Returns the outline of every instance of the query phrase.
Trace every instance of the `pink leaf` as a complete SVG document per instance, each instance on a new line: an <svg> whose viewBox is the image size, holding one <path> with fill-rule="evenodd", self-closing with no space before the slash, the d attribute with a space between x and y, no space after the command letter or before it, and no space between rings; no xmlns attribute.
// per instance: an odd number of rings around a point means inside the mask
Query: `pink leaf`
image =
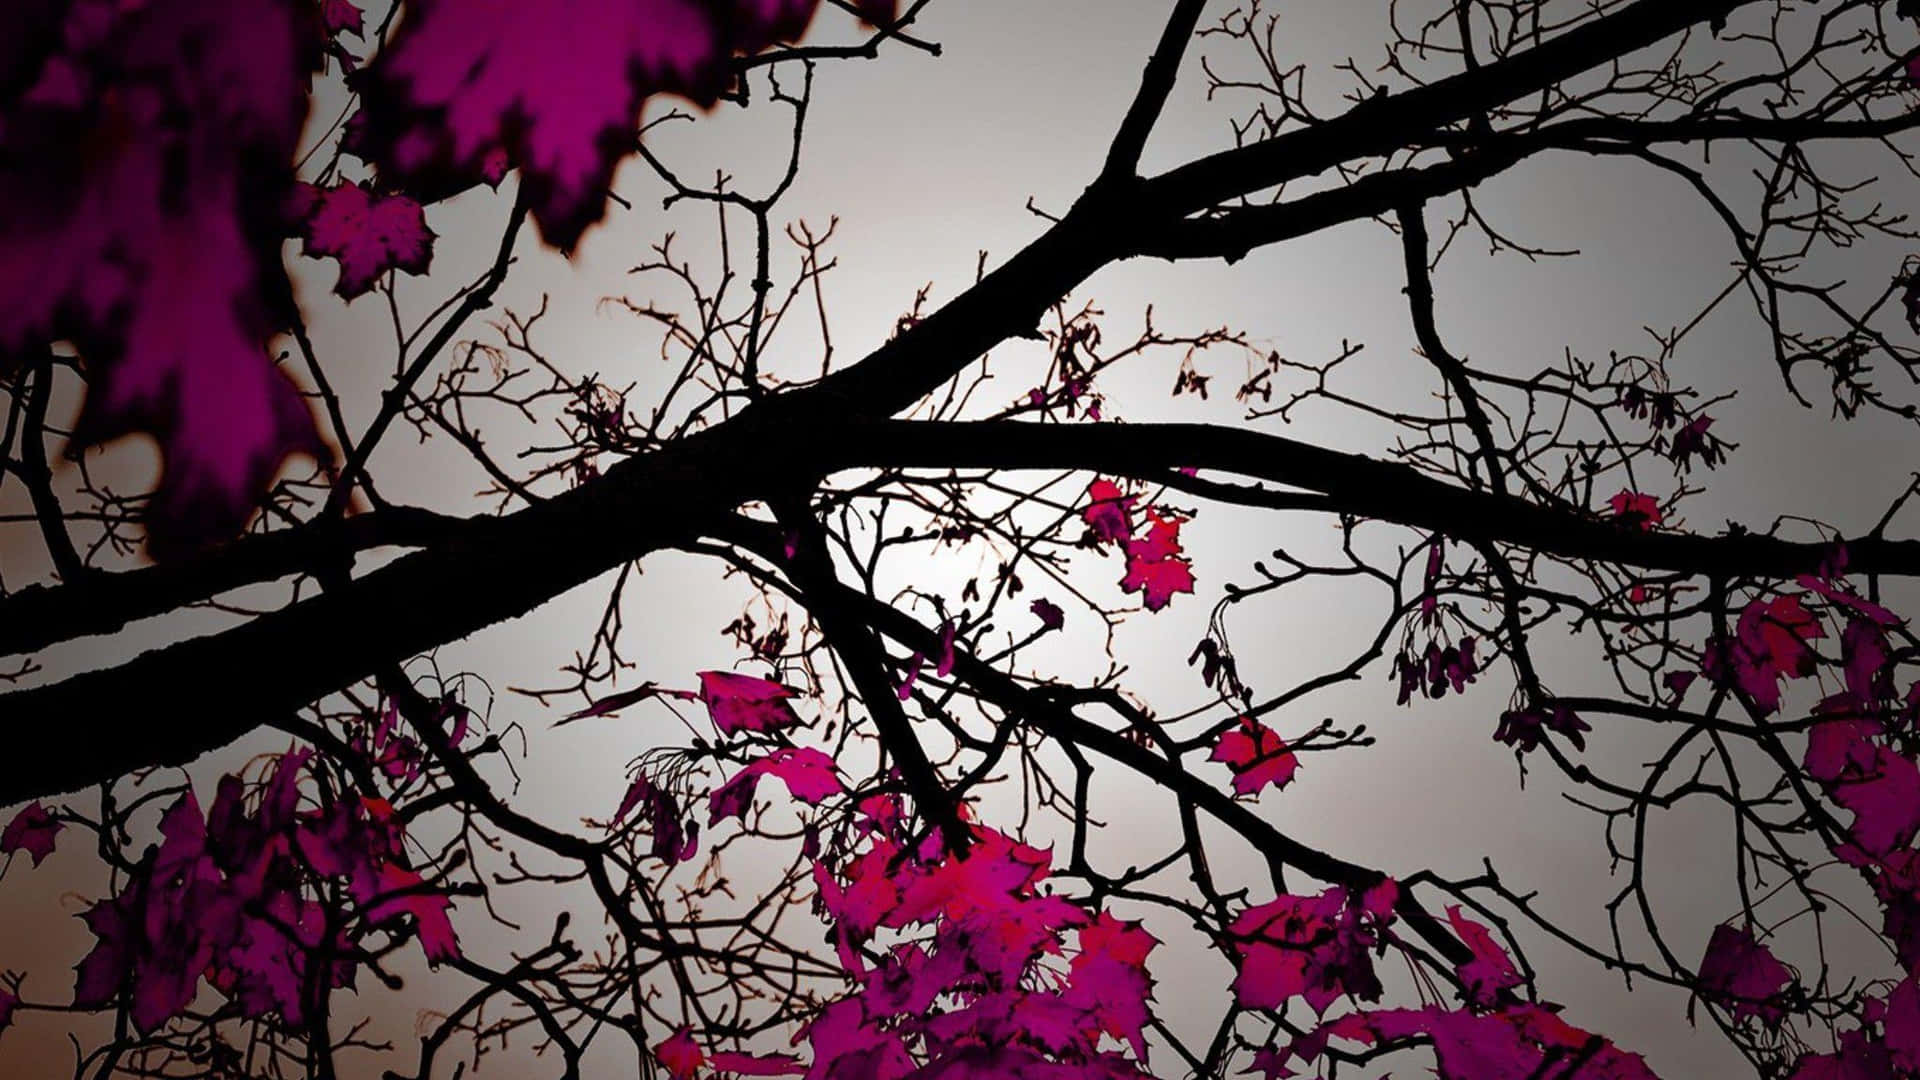
<svg viewBox="0 0 1920 1080"><path fill-rule="evenodd" d="M571 714L557 722L556 726L580 719L612 714L630 706L657 696L671 697L683 700L703 700L700 694L663 688L649 681L636 688L615 693L594 702L588 707Z"/></svg>
<svg viewBox="0 0 1920 1080"><path fill-rule="evenodd" d="M402 194L376 194L365 185L343 182L326 189L312 188L311 206L301 222L300 233L304 240L303 254L313 257L333 257L341 269L334 291L349 301L368 292L380 277L396 269L418 276L428 272L435 235L427 226L421 204Z"/></svg>
<svg viewBox="0 0 1920 1080"><path fill-rule="evenodd" d="M741 1076L777 1076L800 1075L807 1071L807 1066L798 1058L791 1055L757 1055L723 1051L710 1054L709 1063L716 1072Z"/></svg>
<svg viewBox="0 0 1920 1080"><path fill-rule="evenodd" d="M1104 543L1122 543L1132 536L1130 513L1135 497L1124 495L1121 489L1111 481L1096 478L1089 486L1088 493L1090 504L1082 513L1082 517L1098 541Z"/></svg>
<svg viewBox="0 0 1920 1080"><path fill-rule="evenodd" d="M690 1080L699 1068L706 1063L705 1055L692 1038L689 1028L683 1026L653 1048L654 1055L673 1080Z"/></svg>
<svg viewBox="0 0 1920 1080"><path fill-rule="evenodd" d="M53 852L57 835L64 826L49 813L41 803L37 801L29 804L17 813L0 833L0 855L9 855L23 850L30 855L33 866L38 867L45 858Z"/></svg>
<svg viewBox="0 0 1920 1080"><path fill-rule="evenodd" d="M642 105L655 92L674 92L708 104L728 83L727 62L735 53L752 53L803 31L817 0L588 0L558 17L544 5L489 4L478 7L435 0L412 0L393 37L368 69L361 88L368 118L363 147L385 177L411 190L450 193L479 180L490 156L503 152L521 168L524 195L547 243L569 250L603 213L616 166L630 152Z"/></svg>
<svg viewBox="0 0 1920 1080"><path fill-rule="evenodd" d="M1126 539L1127 569L1120 585L1123 591L1140 592L1147 610L1158 611L1167 606L1173 594L1180 592L1193 593L1195 584L1190 562L1183 556L1179 538L1180 518L1163 516L1156 511L1149 511L1150 528L1147 537L1141 540Z"/></svg>
<svg viewBox="0 0 1920 1080"><path fill-rule="evenodd" d="M711 718L722 734L730 736L740 731L768 732L799 725L799 719L787 701L798 696L793 689L765 679L719 671L699 672L701 685L700 698L708 707Z"/></svg>
<svg viewBox="0 0 1920 1080"><path fill-rule="evenodd" d="M156 555L174 554L238 532L288 455L326 456L306 403L267 355L267 341L291 316L280 258L280 205L292 181L292 158L307 113L308 74L319 66L319 49L292 5L219 0L158 0L140 5L70 5L63 42L45 61L42 86L0 106L0 157L34 166L0 170L0 201L10 208L9 228L0 234L0 354L31 351L60 338L74 341L86 363L89 391L72 443L72 452L134 432L152 434L160 444L165 469L148 510L149 539Z"/></svg>
<svg viewBox="0 0 1920 1080"><path fill-rule="evenodd" d="M1030 606L1031 612L1040 619L1042 631L1047 632L1061 629L1064 624L1064 612L1059 606L1044 598L1033 600Z"/></svg>
<svg viewBox="0 0 1920 1080"><path fill-rule="evenodd" d="M1460 905L1448 905L1447 913L1454 932L1473 954L1473 959L1457 968L1469 1002L1478 1008L1490 1008L1497 1002L1499 991L1520 985L1523 981L1512 960L1487 927L1464 916Z"/></svg>
<svg viewBox="0 0 1920 1080"><path fill-rule="evenodd" d="M322 27L329 36L345 33L364 36L364 18L362 10L350 0L320 0Z"/></svg>
<svg viewBox="0 0 1920 1080"><path fill-rule="evenodd" d="M1269 784L1278 789L1284 788L1292 779L1298 768L1298 760L1278 735L1251 716L1240 718L1239 726L1222 734L1209 760L1228 764L1233 773L1235 794L1244 795L1255 794Z"/></svg>
<svg viewBox="0 0 1920 1080"><path fill-rule="evenodd" d="M1785 1015L1779 996L1795 982L1793 972L1775 957L1767 946L1755 940L1750 931L1723 924L1714 929L1698 972L1702 994L1713 1002L1729 1009L1736 1023L1750 1016L1759 1017L1769 1028L1778 1029Z"/></svg>
<svg viewBox="0 0 1920 1080"><path fill-rule="evenodd" d="M1609 499L1609 505L1617 521L1626 526L1647 532L1662 522L1663 516L1658 500L1653 496L1623 489Z"/></svg>

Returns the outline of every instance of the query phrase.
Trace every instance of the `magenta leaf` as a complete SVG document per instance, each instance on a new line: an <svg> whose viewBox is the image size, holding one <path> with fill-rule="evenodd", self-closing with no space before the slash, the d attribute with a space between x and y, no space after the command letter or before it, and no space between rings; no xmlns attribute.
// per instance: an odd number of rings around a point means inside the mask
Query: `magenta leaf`
<svg viewBox="0 0 1920 1080"><path fill-rule="evenodd" d="M570 714L557 723L562 724L580 719L612 714L637 703L656 697L669 697L685 700L704 700L701 695L686 691L667 689L649 681L632 689L615 693L595 701L589 707Z"/></svg>
<svg viewBox="0 0 1920 1080"><path fill-rule="evenodd" d="M1064 624L1064 612L1059 606L1044 598L1033 600L1029 609L1040 620L1042 632L1049 632L1061 629Z"/></svg>
<svg viewBox="0 0 1920 1080"><path fill-rule="evenodd" d="M1699 969L1700 991L1709 1001L1729 1009L1736 1023L1748 1017L1758 1017L1770 1028L1777 1029L1784 1018L1783 993L1796 982L1793 972L1775 957L1767 946L1755 940L1750 931L1724 924L1714 929Z"/></svg>
<svg viewBox="0 0 1920 1080"><path fill-rule="evenodd" d="M1390 921L1397 888L1390 878L1380 886L1356 898L1338 885L1315 897L1284 895L1266 904L1244 910L1230 926L1234 949L1240 956L1239 973L1233 985L1238 1003L1248 1009L1279 1009L1294 997L1302 997L1319 1014L1344 993L1365 1000L1376 1000L1382 989L1372 967L1370 950L1382 940Z"/></svg>
<svg viewBox="0 0 1920 1080"><path fill-rule="evenodd" d="M690 1080L706 1061L705 1054L695 1042L688 1027L683 1026L653 1048L654 1056L672 1080Z"/></svg>
<svg viewBox="0 0 1920 1080"><path fill-rule="evenodd" d="M386 47L368 68L361 86L367 118L361 150L378 165L384 180L429 197L454 192L479 181L503 154L521 169L523 195L547 243L568 250L604 212L615 168L631 151L643 102L657 92L677 93L708 105L728 83L727 61L736 53L752 53L803 32L818 0L593 0L558 17L541 4L473 6L436 0L413 0ZM890 5L870 5L871 14L891 14Z"/></svg>
<svg viewBox="0 0 1920 1080"><path fill-rule="evenodd" d="M709 794L709 826L716 825L727 818L742 819L751 808L761 773L752 766L739 771L728 781Z"/></svg>
<svg viewBox="0 0 1920 1080"><path fill-rule="evenodd" d="M163 556L237 532L286 457L295 453L326 454L303 398L268 358L267 338L290 321L291 307L280 256L280 204L292 180L292 159L307 111L308 75L319 66L318 45L294 5L218 0L164 0L140 5L73 5L35 84L0 102L0 160L32 163L31 168L0 167L0 201L12 209L11 225L0 238L0 354L17 354L59 339L74 341L86 363L90 390L73 438L73 452L135 431L159 441L165 469L148 510L150 545Z"/></svg>
<svg viewBox="0 0 1920 1080"><path fill-rule="evenodd" d="M686 861L696 853L698 841L698 821L690 821L683 824L679 800L670 792L657 786L644 774L634 779L612 819L612 825L618 825L635 806L641 806L652 837L651 854L671 864Z"/></svg>
<svg viewBox="0 0 1920 1080"><path fill-rule="evenodd" d="M1150 1019L1147 1002L1152 999L1153 980L1145 968L1147 956L1160 943L1137 923L1122 921L1103 911L1078 930L1079 953L1072 957L1066 1002L1081 1008L1092 1016L1102 1032L1128 1043L1139 1060L1147 1059L1144 1030Z"/></svg>
<svg viewBox="0 0 1920 1080"><path fill-rule="evenodd" d="M1894 1076L1892 1061L1885 1043L1869 1036L1866 1032L1857 1029L1841 1034L1839 1051L1829 1054L1805 1054L1799 1060L1787 1080L1881 1080Z"/></svg>
<svg viewBox="0 0 1920 1080"><path fill-rule="evenodd" d="M335 292L349 301L368 292L383 275L398 269L417 276L426 273L430 265L435 234L427 227L421 205L403 194L377 194L366 185L342 182L326 189L300 184L308 207L299 225L304 242L303 253L312 257L333 257L341 266Z"/></svg>
<svg viewBox="0 0 1920 1080"><path fill-rule="evenodd" d="M1524 981L1511 958L1486 926L1466 917L1459 905L1449 905L1447 911L1449 922L1455 933L1473 954L1473 959L1459 966L1457 970L1467 995L1468 1003L1477 1008L1486 1009L1496 1006L1501 991L1520 985Z"/></svg>
<svg viewBox="0 0 1920 1080"><path fill-rule="evenodd" d="M774 775L785 783L793 797L813 806L845 790L832 759L819 749L789 747L776 750L741 770L730 780L710 795L710 826L728 817L741 818L750 809L759 778L763 775Z"/></svg>
<svg viewBox="0 0 1920 1080"><path fill-rule="evenodd" d="M711 718L722 734L730 736L740 731L769 732L799 725L800 721L787 701L798 696L796 691L778 683L754 677L719 671L699 672L701 687L699 698L707 705Z"/></svg>
<svg viewBox="0 0 1920 1080"><path fill-rule="evenodd" d="M1235 792L1239 795L1252 795L1269 785L1280 790L1290 783L1298 768L1298 759L1276 733L1250 716L1242 716L1238 726L1222 734L1208 760L1226 763L1232 772Z"/></svg>
<svg viewBox="0 0 1920 1080"><path fill-rule="evenodd" d="M842 793L845 789L832 758L822 751L812 748L782 748L773 752L752 767L782 780L794 798L811 805L817 805L828 797Z"/></svg>
<svg viewBox="0 0 1920 1080"><path fill-rule="evenodd" d="M36 801L22 808L0 832L0 855L9 855L23 851L30 855L33 867L38 867L45 858L53 852L57 835L64 826L51 815L41 803Z"/></svg>
<svg viewBox="0 0 1920 1080"><path fill-rule="evenodd" d="M1123 591L1140 592L1147 610L1157 611L1166 607L1176 592L1193 593L1195 584L1190 562L1183 556L1178 537L1182 522L1180 518L1161 515L1158 511L1150 510L1148 516L1151 523L1148 536L1141 540L1125 539L1127 558L1126 572L1120 584Z"/></svg>
<svg viewBox="0 0 1920 1080"><path fill-rule="evenodd" d="M1486 1014L1443 1010L1437 1007L1372 1011L1343 1016L1322 1029L1324 1033L1365 1043L1420 1036L1431 1040L1440 1080L1523 1080L1564 1075L1565 1064L1578 1059L1580 1080L1656 1080L1641 1056L1623 1051L1611 1042L1565 1023L1552 1006L1522 1004Z"/></svg>
<svg viewBox="0 0 1920 1080"><path fill-rule="evenodd" d="M1885 1045L1895 1066L1911 1074L1920 1072L1920 980L1910 973L1888 996L1882 1021Z"/></svg>
<svg viewBox="0 0 1920 1080"><path fill-rule="evenodd" d="M1716 685L1738 690L1762 713L1776 712L1780 704L1780 681L1812 675L1816 658L1807 641L1826 636L1821 624L1803 606L1798 595L1784 595L1768 601L1756 599L1743 610L1731 639L1719 638L1709 642L1702 662L1703 673Z"/></svg>
<svg viewBox="0 0 1920 1080"><path fill-rule="evenodd" d="M1920 831L1920 768L1909 758L1873 740L1880 730L1876 722L1864 719L1842 718L1820 721L1810 730L1804 764L1809 776L1818 781L1834 801L1855 814L1847 835L1869 855L1882 856L1905 848Z"/></svg>
<svg viewBox="0 0 1920 1080"><path fill-rule="evenodd" d="M1108 480L1096 479L1090 485L1087 493L1091 503L1082 511L1082 517L1098 543L1123 543L1132 536L1131 511L1135 497L1125 495L1117 485Z"/></svg>
<svg viewBox="0 0 1920 1080"><path fill-rule="evenodd" d="M426 885L420 874L391 862L380 864L373 897L361 898L367 904L367 917L371 922L380 923L399 915L412 916L423 952L430 962L437 963L461 958L458 941L447 913L451 900L443 893Z"/></svg>
<svg viewBox="0 0 1920 1080"><path fill-rule="evenodd" d="M1644 531L1650 530L1662 522L1663 514L1656 497L1623 489L1608 500L1615 520L1624 526Z"/></svg>
<svg viewBox="0 0 1920 1080"><path fill-rule="evenodd" d="M709 1054L708 1062L717 1073L739 1076L796 1076L807 1072L807 1065L795 1056L782 1054L760 1055L722 1051Z"/></svg>
<svg viewBox="0 0 1920 1080"><path fill-rule="evenodd" d="M321 0L321 18L324 31L330 36L346 33L361 37L364 33L364 16L362 10L350 0Z"/></svg>

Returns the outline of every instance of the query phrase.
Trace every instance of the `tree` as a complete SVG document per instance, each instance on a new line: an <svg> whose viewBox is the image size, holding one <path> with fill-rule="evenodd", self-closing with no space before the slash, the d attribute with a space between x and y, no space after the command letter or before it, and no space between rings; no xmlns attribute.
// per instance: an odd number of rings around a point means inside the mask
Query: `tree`
<svg viewBox="0 0 1920 1080"><path fill-rule="evenodd" d="M785 200L822 162L804 153L818 78L870 78L861 61L940 53L931 1L611 0L576 7L408 0L374 16L343 0L34 0L0 16L0 328L9 563L0 614L14 750L0 759L6 891L85 874L77 971L12 969L0 987L0 1052L71 1029L75 1076L454 1076L496 1054L553 1075L872 1077L1338 1075L1431 1068L1446 1079L1652 1077L1634 1031L1597 1032L1542 975L1561 953L1705 1016L1759 1077L1920 1076L1920 646L1902 612L1920 552L1902 525L1913 484L1857 521L1772 504L1768 527L1690 523L1716 470L1766 449L1764 425L1728 442L1732 390L1771 395L1910 446L1920 298L1912 229L1875 177L1913 175L1915 4L1877 0L1392 1L1384 64L1301 65L1271 10L1174 0L1082 194L942 303L929 285L876 345L834 333L835 229L787 217ZM1550 160L1643 169L1732 255L1701 306L1644 352L1525 360L1534 311L1472 329L1496 356L1471 358L1439 302L1468 242L1529 264L1571 257L1509 230L1487 204ZM1288 796L1370 748L1402 706L1512 756L1499 781L1553 785L1597 819L1617 889L1568 918L1527 866L1382 865L1310 839ZM1079 293L1128 259L1252 269L1268 251L1367 228L1396 249L1393 321L1413 336L1387 384L1352 379L1362 346L1300 362L1238 328L1125 332ZM658 238L620 307L657 334L666 375L591 371L553 349L549 307L502 304L515 269L553 249L591 260L610 205L646 225L629 183L708 212L714 240L697 255ZM615 731L640 750L606 805L530 806L517 771L560 726ZM554 683L523 688L443 662L466 636L562 603L586 643ZM766 185L697 180L670 148L674 132L743 116L782 137ZM1730 319L1772 356L1781 385L1685 382L1696 343ZM1230 111L1233 145L1146 165L1183 87ZM632 648L635 616L726 644L729 662L652 679ZM1276 649L1247 614L1278 604L1366 627L1355 647ZM1653 845L1707 812L1721 880L1663 880ZM697 611L635 610L642 573L666 564L708 575ZM389 327L393 368L376 376L320 328L369 310ZM1289 528L1270 556L1227 558L1212 521ZM457 511L399 494L439 468L486 485ZM163 616L171 641L130 658L75 649ZM1174 370L1172 420L1131 413L1140 369ZM1376 441L1362 453L1284 426L1319 412ZM1143 649L1187 668L1181 687L1141 686L1126 660ZM1354 679L1370 704L1358 720L1310 719ZM143 480L116 438L149 434L164 468ZM1147 802L1172 840L1102 828ZM1830 486L1872 463L1807 451ZM1407 815L1417 842L1481 843ZM1361 766L1353 813L1411 795L1366 787ZM1674 888L1712 893L1707 920L1670 902ZM410 1028L380 1003L433 1001ZM488 251L468 280L447 247ZM1205 609L1200 638L1167 629ZM607 762L569 765L583 790Z"/></svg>

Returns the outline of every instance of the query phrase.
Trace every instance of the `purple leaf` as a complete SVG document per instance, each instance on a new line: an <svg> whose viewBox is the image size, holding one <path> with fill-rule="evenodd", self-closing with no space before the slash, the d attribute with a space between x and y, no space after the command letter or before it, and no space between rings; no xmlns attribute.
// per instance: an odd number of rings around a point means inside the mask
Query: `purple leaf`
<svg viewBox="0 0 1920 1080"><path fill-rule="evenodd" d="M38 867L45 858L53 852L57 835L64 826L49 813L41 803L37 801L29 804L17 813L0 833L0 855L9 855L21 851L28 852L34 867Z"/></svg>

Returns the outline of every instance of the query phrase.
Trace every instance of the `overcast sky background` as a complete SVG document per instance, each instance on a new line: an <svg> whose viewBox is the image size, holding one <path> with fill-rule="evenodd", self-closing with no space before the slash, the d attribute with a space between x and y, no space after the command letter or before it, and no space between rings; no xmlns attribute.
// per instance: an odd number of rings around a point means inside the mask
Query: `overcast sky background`
<svg viewBox="0 0 1920 1080"><path fill-rule="evenodd" d="M944 47L941 58L892 47L878 60L821 67L800 177L779 220L839 221L826 287L838 360L851 361L880 343L923 285L937 304L971 282L981 249L993 266L1043 230L1025 204L1063 212L1096 171L1169 5L1141 0L940 0L915 29ZM1568 805L1541 765L1521 792L1511 752L1489 738L1511 683L1495 674L1460 699L1399 710L1383 663L1360 682L1337 687L1267 719L1285 736L1325 718L1368 725L1380 745L1309 758L1292 788L1262 797L1260 812L1298 837L1401 876L1423 868L1464 877L1486 857L1565 925L1604 942L1603 898L1614 890L1597 819ZM1465 242L1436 274L1441 335L1476 364L1523 373L1552 363L1567 349L1589 358L1653 348L1646 330L1683 324L1729 280L1726 234L1676 182L1621 163L1562 157L1533 161L1480 188L1478 203L1506 230L1541 247L1582 249L1579 259L1533 262ZM1148 304L1169 332L1228 325L1295 360L1328 360L1349 340L1366 346L1341 385L1352 396L1419 403L1438 389L1432 370L1412 352L1396 238L1378 223L1358 223L1255 254L1234 266L1137 261L1102 271L1072 300L1098 303L1109 343L1130 341ZM1911 431L1871 418L1844 425L1786 399L1750 308L1731 303L1712 316L1670 366L1676 381L1742 396L1716 412L1716 432L1742 445L1687 516L1702 531L1792 512L1864 532L1914 468ZM622 764L649 745L686 740L663 711L631 710L616 721L546 730L559 715L503 688L555 684L558 667L589 642L605 582L440 652L442 669L479 671L502 692L492 721L522 724L532 737L516 805L563 826L610 812L626 782ZM551 298L540 343L563 367L645 387L663 377L656 332L603 297L672 304L683 298L624 272L666 231L681 255L712 259L712 211L698 206L657 210L661 188L636 160L617 186L635 205L590 234L571 264L539 248L529 229L498 306L524 312ZM1207 698L1184 659L1226 583L1276 546L1319 551L1330 538L1325 521L1205 507L1184 533L1201 585L1161 614L1132 616L1116 646L1128 690L1170 714ZM745 594L708 560L653 557L627 599L629 686L650 679L676 687L740 659L719 630L738 613ZM1623 995L1619 980L1545 942L1531 951L1545 997L1567 1004L1570 1021L1616 1038L1668 1078L1732 1074L1740 1064L1711 1026L1688 1027L1685 995L1644 987ZM0 890L0 967L26 971L29 1000L63 1000L89 937L74 915L100 888L86 850L71 848L35 875L16 861ZM1230 616L1243 675L1268 692L1358 651L1376 626L1382 597L1325 588L1288 593ZM1696 960L1713 925L1735 911L1725 816L1680 814L1661 833L1652 869L1675 951ZM295 259L316 342L361 422L372 414L392 355L384 308L371 296L345 308L326 296L334 269ZM662 129L649 145L691 179L725 167L744 191L763 190L783 164L785 114L757 107ZM1306 64L1328 112L1347 82L1333 65L1351 56L1369 71L1384 57L1385 4L1297 0L1281 4L1284 52ZM418 316L487 264L510 198L510 184L432 209L428 221L440 235L432 279L400 283L401 308ZM1198 360L1217 390L1213 402L1169 401L1178 354L1154 354L1102 380L1112 416L1237 421L1242 358L1226 351ZM1202 1042L1224 1003L1231 970L1156 912L1158 1014ZM1190 60L1143 165L1150 173L1228 145L1239 102L1206 99L1196 56L1244 65L1240 45L1203 44ZM372 468L388 497L471 514L481 477L445 440L422 447L397 430ZM1165 793L1115 781L1101 799L1108 866L1163 853L1178 831ZM218 616L189 616L49 652L47 676L92 667L222 624ZM0 1076L64 1071L66 1016L33 1014L0 1041ZM1391 436L1325 407L1266 430L1381 455ZM1045 349L1021 343L995 352L994 404L1020 395L1045 370ZM1550 657L1559 693L1606 690L1590 638ZM1587 759L1630 776L1655 744L1638 734L1599 730ZM1880 287L1903 253L1863 246L1835 263L1834 275ZM415 978L400 1009L379 1006L396 1032L458 989ZM1081 678L1105 666L1088 634L1034 657ZM499 958L543 932L502 940L462 904L459 925L469 950ZM285 741L258 736L194 770L205 793L217 772ZM10 586L41 572L18 534L0 557ZM803 334L768 362L799 377L820 363ZM963 581L972 566L895 567L908 579ZM1215 867L1268 900L1261 867ZM851 35L851 24L830 13L815 30L822 40ZM1118 569L1088 562L1085 577L1096 590ZM1911 179L1889 180L1881 198L1912 196ZM137 473L140 447L109 452ZM328 118L338 90L328 89L315 113ZM633 1065L616 1053L605 1076ZM502 417L503 440L525 438ZM1069 630L1092 623L1069 608ZM1416 1054L1395 1072L1424 1070Z"/></svg>

